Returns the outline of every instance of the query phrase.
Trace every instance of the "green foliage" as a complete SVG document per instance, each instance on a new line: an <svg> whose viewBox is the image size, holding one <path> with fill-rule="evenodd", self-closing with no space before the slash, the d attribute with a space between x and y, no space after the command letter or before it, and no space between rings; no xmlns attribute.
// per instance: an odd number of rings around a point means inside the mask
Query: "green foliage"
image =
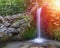
<svg viewBox="0 0 60 48"><path fill-rule="evenodd" d="M35 37L36 36L35 29L36 28L28 28L26 32L25 31L22 37L24 39L31 39Z"/></svg>
<svg viewBox="0 0 60 48"><path fill-rule="evenodd" d="M4 16L16 14L18 13L22 13L26 8L28 3L27 0L0 0L0 15Z"/></svg>
<svg viewBox="0 0 60 48"><path fill-rule="evenodd" d="M55 38L55 40L60 40L60 28L58 28L54 30L54 35L53 35Z"/></svg>

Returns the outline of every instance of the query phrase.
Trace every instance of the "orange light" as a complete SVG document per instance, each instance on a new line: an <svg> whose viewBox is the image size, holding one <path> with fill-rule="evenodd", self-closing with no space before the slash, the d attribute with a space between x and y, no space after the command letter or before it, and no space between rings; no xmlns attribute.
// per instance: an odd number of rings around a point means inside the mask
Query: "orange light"
<svg viewBox="0 0 60 48"><path fill-rule="evenodd" d="M60 0L55 0L54 3L56 10L60 10Z"/></svg>
<svg viewBox="0 0 60 48"><path fill-rule="evenodd" d="M55 3L56 7L60 7L60 1L55 1Z"/></svg>
<svg viewBox="0 0 60 48"><path fill-rule="evenodd" d="M51 9L59 11L60 9L60 0L51 0L53 1L49 1L48 4L48 5Z"/></svg>

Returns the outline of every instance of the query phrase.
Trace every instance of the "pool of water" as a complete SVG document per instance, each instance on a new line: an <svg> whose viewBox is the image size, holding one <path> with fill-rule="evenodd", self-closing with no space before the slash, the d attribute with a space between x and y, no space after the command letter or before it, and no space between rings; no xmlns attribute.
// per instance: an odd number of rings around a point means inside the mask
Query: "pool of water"
<svg viewBox="0 0 60 48"><path fill-rule="evenodd" d="M53 41L49 40L51 41L48 41L44 43L39 43L41 44L37 43L34 43L26 41L22 42L20 41L16 41L12 42L4 43L5 44L1 46L3 47L0 47L1 48L60 48L60 42Z"/></svg>

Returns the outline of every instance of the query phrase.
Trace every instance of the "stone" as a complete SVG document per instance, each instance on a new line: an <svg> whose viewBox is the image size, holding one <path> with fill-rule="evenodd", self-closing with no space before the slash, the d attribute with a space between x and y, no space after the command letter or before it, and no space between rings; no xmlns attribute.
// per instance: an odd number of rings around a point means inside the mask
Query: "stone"
<svg viewBox="0 0 60 48"><path fill-rule="evenodd" d="M21 38L23 33L24 33L25 30L26 32L27 27L30 26L30 23L32 19L30 21L30 17L26 14L15 14L17 15L8 16L2 17L4 16L0 16L0 32L4 33L8 36L13 36L11 37L18 36L16 37L20 39ZM1 35L0 35L1 38L3 36Z"/></svg>
<svg viewBox="0 0 60 48"><path fill-rule="evenodd" d="M3 36L0 31L0 38L4 37Z"/></svg>
<svg viewBox="0 0 60 48"><path fill-rule="evenodd" d="M15 15L11 16L12 21L14 19L16 19L16 17L18 16Z"/></svg>
<svg viewBox="0 0 60 48"><path fill-rule="evenodd" d="M17 28L17 30L16 28L17 32L21 32L21 28Z"/></svg>
<svg viewBox="0 0 60 48"><path fill-rule="evenodd" d="M17 21L21 23L19 24L24 24L25 22L23 18L22 20L19 20Z"/></svg>
<svg viewBox="0 0 60 48"><path fill-rule="evenodd" d="M0 28L3 28L5 26L2 24L0 24Z"/></svg>
<svg viewBox="0 0 60 48"><path fill-rule="evenodd" d="M16 29L12 28L9 28L5 31L8 33L16 32Z"/></svg>
<svg viewBox="0 0 60 48"><path fill-rule="evenodd" d="M11 17L9 16L5 16L4 19L7 20L11 20Z"/></svg>
<svg viewBox="0 0 60 48"><path fill-rule="evenodd" d="M0 19L0 23L3 23L2 19Z"/></svg>
<svg viewBox="0 0 60 48"><path fill-rule="evenodd" d="M12 36L11 32L10 34L7 35Z"/></svg>
<svg viewBox="0 0 60 48"><path fill-rule="evenodd" d="M54 45L55 46L50 45L46 47L49 48L58 48Z"/></svg>
<svg viewBox="0 0 60 48"><path fill-rule="evenodd" d="M16 22L12 24L11 27L18 28L20 27L19 22Z"/></svg>
<svg viewBox="0 0 60 48"><path fill-rule="evenodd" d="M0 21L3 23L5 21L3 16L0 16Z"/></svg>
<svg viewBox="0 0 60 48"><path fill-rule="evenodd" d="M9 26L12 24L8 23L8 21L5 21L4 26L8 27Z"/></svg>
<svg viewBox="0 0 60 48"><path fill-rule="evenodd" d="M4 32L7 28L6 27L2 27L1 29L0 27L0 32Z"/></svg>

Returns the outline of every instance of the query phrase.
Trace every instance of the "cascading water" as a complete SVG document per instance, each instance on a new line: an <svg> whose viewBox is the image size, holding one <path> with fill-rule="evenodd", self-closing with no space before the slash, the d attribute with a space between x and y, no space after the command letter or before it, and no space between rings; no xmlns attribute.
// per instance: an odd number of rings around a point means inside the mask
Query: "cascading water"
<svg viewBox="0 0 60 48"><path fill-rule="evenodd" d="M42 8L38 8L40 9L37 9L36 15L37 21L37 38L40 38L41 37L41 33L40 24L40 20L41 12Z"/></svg>
<svg viewBox="0 0 60 48"><path fill-rule="evenodd" d="M39 8L39 4L37 2L37 0L36 0L36 4L35 2L37 8L36 15L36 22L37 20L36 27L37 30L36 31L37 34L36 35L37 37L36 38L32 40L32 42L37 43L42 43L46 41L45 39L41 38L41 22L40 24L41 20L41 17L42 7Z"/></svg>
<svg viewBox="0 0 60 48"><path fill-rule="evenodd" d="M37 38L36 38L33 40L31 40L35 43L41 43L45 42L45 39L41 38L41 30L40 25L41 27L40 22L40 20L42 8L38 8L36 12L37 23L36 27L37 25L36 29L37 27Z"/></svg>

